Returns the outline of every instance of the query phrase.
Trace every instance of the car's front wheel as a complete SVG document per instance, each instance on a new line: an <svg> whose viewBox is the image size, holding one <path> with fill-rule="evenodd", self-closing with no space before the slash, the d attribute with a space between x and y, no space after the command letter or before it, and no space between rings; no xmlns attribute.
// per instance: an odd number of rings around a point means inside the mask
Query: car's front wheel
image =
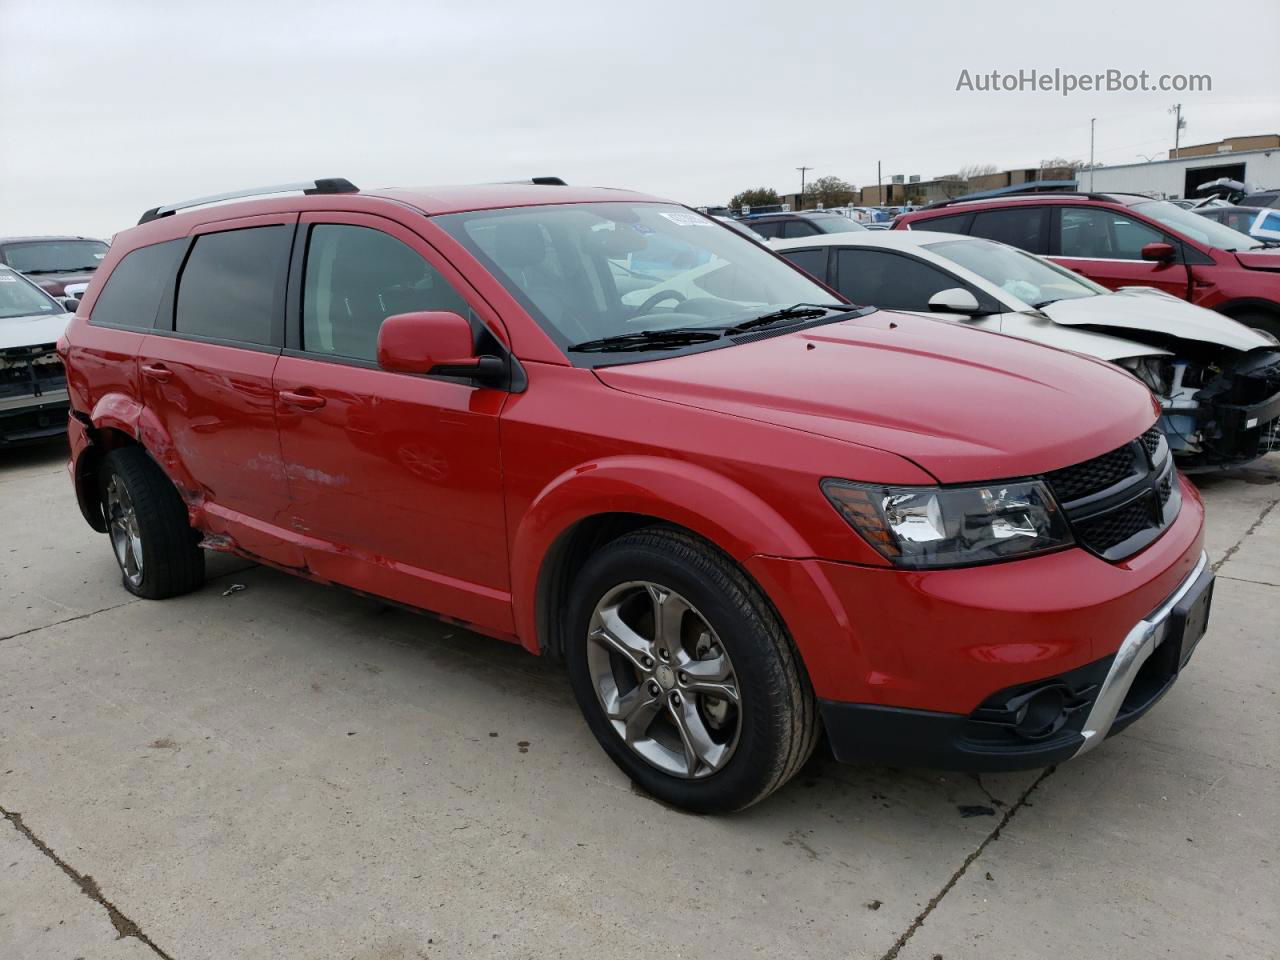
<svg viewBox="0 0 1280 960"><path fill-rule="evenodd" d="M566 652L573 691L594 734L614 762L644 789L665 802L697 812L728 812L757 803L790 779L811 754L818 731L815 701L798 654L768 602L732 561L696 536L657 526L631 533L607 544L587 561L572 588L566 615Z"/></svg>
<svg viewBox="0 0 1280 960"><path fill-rule="evenodd" d="M140 447L126 447L111 451L103 462L101 500L111 545L121 571L123 586L135 595L150 599L162 599L195 590L204 581L204 557L197 533L190 527L186 508L173 484Z"/></svg>

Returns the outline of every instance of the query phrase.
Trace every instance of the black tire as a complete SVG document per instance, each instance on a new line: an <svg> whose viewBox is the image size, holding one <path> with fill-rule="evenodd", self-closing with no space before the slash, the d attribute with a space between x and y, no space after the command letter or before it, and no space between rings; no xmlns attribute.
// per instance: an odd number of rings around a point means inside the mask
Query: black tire
<svg viewBox="0 0 1280 960"><path fill-rule="evenodd" d="M101 497L109 527L111 520L108 504L108 490L117 478L127 493L135 514L141 543L142 562L139 582L134 582L117 554L125 590L145 599L164 599L193 591L204 583L204 554L199 545L200 535L189 525L187 509L173 484L141 447L125 447L111 451L105 458L101 474Z"/></svg>
<svg viewBox="0 0 1280 960"><path fill-rule="evenodd" d="M1280 315L1274 314L1258 310L1260 311L1247 311L1231 315L1231 318L1244 325L1280 339Z"/></svg>
<svg viewBox="0 0 1280 960"><path fill-rule="evenodd" d="M613 761L648 793L668 804L698 813L723 813L742 809L758 802L786 783L801 767L813 752L820 728L812 688L798 654L772 606L730 558L695 536L667 527L652 527L629 533L605 545L586 562L572 586L565 614L566 660L572 688L592 732ZM611 725L594 687L587 660L588 628L597 604L612 588L638 579L666 586L688 599L715 633L730 658L741 699L737 746L723 767L699 779L683 779L652 766L629 747Z"/></svg>

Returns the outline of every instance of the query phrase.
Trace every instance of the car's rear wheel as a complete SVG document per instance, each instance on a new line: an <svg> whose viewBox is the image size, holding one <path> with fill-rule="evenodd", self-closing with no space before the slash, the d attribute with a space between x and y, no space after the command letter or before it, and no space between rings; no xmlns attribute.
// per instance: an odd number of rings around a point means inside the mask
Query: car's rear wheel
<svg viewBox="0 0 1280 960"><path fill-rule="evenodd" d="M683 532L657 526L628 534L606 545L588 560L574 583L566 613L566 652L573 691L595 736L615 763L643 788L661 800L696 812L727 812L757 803L790 779L811 753L819 730L813 693L794 647L771 607L738 567L711 546Z"/></svg>
<svg viewBox="0 0 1280 960"><path fill-rule="evenodd" d="M121 571L123 586L135 595L150 599L161 599L189 592L200 586L204 579L204 557L197 532L190 527L186 508L172 483L140 447L126 447L109 452L103 463L101 497L111 545Z"/></svg>

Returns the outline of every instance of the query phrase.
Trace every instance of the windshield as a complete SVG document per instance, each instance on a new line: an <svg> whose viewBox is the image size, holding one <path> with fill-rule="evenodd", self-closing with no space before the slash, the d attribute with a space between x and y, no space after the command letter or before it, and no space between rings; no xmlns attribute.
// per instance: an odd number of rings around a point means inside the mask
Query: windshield
<svg viewBox="0 0 1280 960"><path fill-rule="evenodd" d="M683 207L668 204L623 202L541 206L453 214L432 219L489 266L493 274L563 348L585 341L651 331L698 328L725 328L801 302L828 303L837 298L804 274L751 240Z"/></svg>
<svg viewBox="0 0 1280 960"><path fill-rule="evenodd" d="M92 240L71 240L67 241L37 241L6 244L3 249L4 259L13 269L30 274L86 272L96 270L109 248L105 242Z"/></svg>
<svg viewBox="0 0 1280 960"><path fill-rule="evenodd" d="M865 232L867 227L851 219L838 215L810 218L811 222L824 233Z"/></svg>
<svg viewBox="0 0 1280 960"><path fill-rule="evenodd" d="M1199 243L1225 251L1247 250L1262 247L1262 243L1208 218L1165 201L1149 201L1132 205L1132 209L1174 230Z"/></svg>
<svg viewBox="0 0 1280 960"><path fill-rule="evenodd" d="M53 300L39 288L10 270L0 267L0 319L56 314L64 312L64 308Z"/></svg>
<svg viewBox="0 0 1280 960"><path fill-rule="evenodd" d="M994 242L978 239L958 239L926 244L926 249L965 268L1026 303L1037 308L1058 300L1073 299L1108 293L1107 289L1078 275L1018 249Z"/></svg>

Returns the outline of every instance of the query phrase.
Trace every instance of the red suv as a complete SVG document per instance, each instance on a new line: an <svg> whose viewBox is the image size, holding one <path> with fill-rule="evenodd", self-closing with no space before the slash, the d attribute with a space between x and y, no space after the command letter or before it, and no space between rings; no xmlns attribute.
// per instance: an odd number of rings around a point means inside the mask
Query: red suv
<svg viewBox="0 0 1280 960"><path fill-rule="evenodd" d="M1139 195L1111 194L1032 194L970 201L949 201L898 217L894 229L919 229L964 234L998 241L1047 257L1109 288L1139 285L1159 288L1179 298L1216 311L1280 338L1280 249L1170 203Z"/></svg>
<svg viewBox="0 0 1280 960"><path fill-rule="evenodd" d="M687 208L631 192L569 187L553 179L519 184L360 193L344 180L308 182L303 193L198 209L158 208L116 238L62 343L72 401L70 473L84 518L109 538L129 592L165 598L201 585L204 548L237 553L280 570L389 599L563 660L588 724L611 759L652 794L690 809L723 812L759 801L797 772L823 730L841 760L993 770L1050 764L1087 750L1147 710L1171 685L1204 631L1213 582L1202 548L1202 502L1174 469L1148 389L1111 365L930 318L852 307L759 244Z"/></svg>

